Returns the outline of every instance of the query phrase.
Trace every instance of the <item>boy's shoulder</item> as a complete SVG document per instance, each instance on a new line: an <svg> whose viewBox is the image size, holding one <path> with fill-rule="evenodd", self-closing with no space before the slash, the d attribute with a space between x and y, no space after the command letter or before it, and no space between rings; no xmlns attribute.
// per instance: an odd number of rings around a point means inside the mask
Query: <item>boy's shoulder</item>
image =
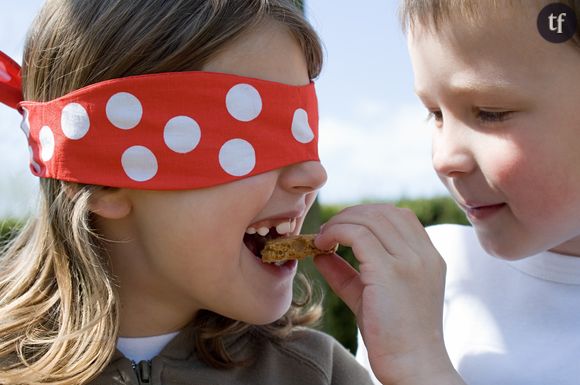
<svg viewBox="0 0 580 385"><path fill-rule="evenodd" d="M267 355L273 360L277 355L280 361L287 365L286 369L294 368L297 378L304 376L302 383L320 383L341 385L342 384L372 384L368 372L355 360L354 355L347 350L333 337L325 333L309 328L300 327L295 329L288 338L269 340L266 344L271 346L272 350L268 355L268 348L262 347L262 353ZM319 380L313 381L316 377Z"/></svg>
<svg viewBox="0 0 580 385"><path fill-rule="evenodd" d="M474 231L472 227L467 225L453 224L435 224L437 225L432 225L425 228L431 239L435 241L452 240L463 240L471 238L475 235Z"/></svg>
<svg viewBox="0 0 580 385"><path fill-rule="evenodd" d="M462 258L466 255L477 256L486 256L487 254L480 244L474 229L470 226L454 224L440 224L427 227L426 230L433 244L448 264L457 258Z"/></svg>

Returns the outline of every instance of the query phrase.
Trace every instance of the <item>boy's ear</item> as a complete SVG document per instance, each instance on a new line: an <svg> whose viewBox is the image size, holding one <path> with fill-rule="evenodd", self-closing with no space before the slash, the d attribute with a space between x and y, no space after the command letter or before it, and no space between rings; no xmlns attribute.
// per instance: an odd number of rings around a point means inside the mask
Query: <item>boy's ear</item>
<svg viewBox="0 0 580 385"><path fill-rule="evenodd" d="M131 203L124 189L113 188L111 189L106 189L95 191L91 197L89 204L89 210L95 214L108 219L120 219L126 217L131 211Z"/></svg>

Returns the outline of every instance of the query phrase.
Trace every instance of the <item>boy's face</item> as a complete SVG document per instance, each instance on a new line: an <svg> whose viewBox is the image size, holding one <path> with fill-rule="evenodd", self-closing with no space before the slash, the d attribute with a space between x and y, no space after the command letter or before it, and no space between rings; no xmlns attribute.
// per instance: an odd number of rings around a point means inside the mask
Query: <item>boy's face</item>
<svg viewBox="0 0 580 385"><path fill-rule="evenodd" d="M433 116L433 165L440 178L471 221L483 246L492 254L509 259L521 258L547 249L580 256L580 50L570 44L553 44L544 40L535 27L539 8L515 12L506 10L502 15L491 12L477 26L462 24L458 16L444 22L439 31L418 26L409 34L409 48L415 75L415 88L423 103Z"/></svg>

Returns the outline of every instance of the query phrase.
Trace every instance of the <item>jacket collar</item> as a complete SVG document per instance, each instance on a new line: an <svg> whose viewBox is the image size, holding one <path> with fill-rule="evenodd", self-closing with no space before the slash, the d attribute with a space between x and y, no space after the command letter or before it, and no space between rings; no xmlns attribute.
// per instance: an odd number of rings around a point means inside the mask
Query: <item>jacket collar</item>
<svg viewBox="0 0 580 385"><path fill-rule="evenodd" d="M158 356L171 360L185 360L196 354L195 344L194 342L197 329L194 323L190 323L175 336L162 350ZM224 343L229 352L235 357L239 353L243 351L247 343L248 343L257 330L253 329L250 331L246 331L242 333L236 333L225 338ZM128 359L118 350L116 350L111 359L111 363L124 359Z"/></svg>

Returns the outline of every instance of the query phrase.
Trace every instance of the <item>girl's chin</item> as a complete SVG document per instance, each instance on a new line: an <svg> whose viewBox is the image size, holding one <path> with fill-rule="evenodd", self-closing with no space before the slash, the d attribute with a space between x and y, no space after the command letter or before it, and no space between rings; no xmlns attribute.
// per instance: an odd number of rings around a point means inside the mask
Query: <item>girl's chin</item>
<svg viewBox="0 0 580 385"><path fill-rule="evenodd" d="M248 317L243 317L246 318L241 321L254 325L264 325L272 323L280 319L286 314L290 307L291 298L286 306L280 306L280 304L274 304L267 309L263 308L265 312L256 311Z"/></svg>

